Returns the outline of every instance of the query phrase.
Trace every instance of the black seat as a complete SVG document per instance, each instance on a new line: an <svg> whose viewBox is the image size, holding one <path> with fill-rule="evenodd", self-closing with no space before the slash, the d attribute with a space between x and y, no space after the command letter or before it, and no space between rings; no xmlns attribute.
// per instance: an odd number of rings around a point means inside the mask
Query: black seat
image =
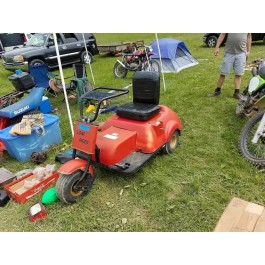
<svg viewBox="0 0 265 265"><path fill-rule="evenodd" d="M147 72L141 71L136 71L133 77L133 102L125 104L117 108L116 114L120 117L130 119L143 121L147 120L151 118L158 113L160 109L159 105L160 91L160 76L158 72L154 72L148 71Z"/></svg>

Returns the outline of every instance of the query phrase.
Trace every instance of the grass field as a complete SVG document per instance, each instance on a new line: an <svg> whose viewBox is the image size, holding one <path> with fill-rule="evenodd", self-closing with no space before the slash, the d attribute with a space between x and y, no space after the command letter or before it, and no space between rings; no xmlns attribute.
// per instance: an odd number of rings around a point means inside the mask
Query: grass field
<svg viewBox="0 0 265 265"><path fill-rule="evenodd" d="M180 140L180 147L171 155L159 155L149 162L135 175L131 177L126 177L97 168L98 176L88 196L76 204L67 206L59 202L46 207L48 213L47 217L35 223L29 222L27 218L27 209L37 201L41 199L41 194L32 197L26 204L20 205L11 200L6 207L0 208L0 231L151 231L199 231L204 232L213 230L225 207L234 196L249 201L263 205L265 200L264 171L251 166L244 158L239 155L238 148L239 135L247 119L239 119L235 114L236 100L232 98L233 92L233 75L227 78L221 96L217 98L210 98L206 95L215 88L223 53L223 48L219 57L213 57L213 49L207 48L202 42L202 34L165 34L158 34L159 38L170 37L184 41L193 56L200 61L198 65L184 70L177 74L165 74L166 89L165 91L161 80L161 94L160 103L169 106L178 114L183 124L183 130ZM92 65L96 86L102 86L123 87L131 82L132 72L123 80L113 78L112 68L117 58L104 55L97 55ZM62 144L49 152L49 158L46 163L54 163L54 155L65 149L70 149L71 141L71 132L64 102L62 101L63 95L58 98L50 98L53 108L57 108L63 140ZM110 42L144 40L147 45L156 39L154 34L101 34L95 34L98 44ZM0 159L0 167L4 167L13 172L28 168L36 167L31 162L21 163L10 158ZM12 84L7 78L11 73L7 71L0 64L0 96L13 90ZM264 49L262 42L257 42L252 45L249 61L263 57ZM73 121L79 120L79 111L76 102L69 102ZM243 77L241 89L247 85L251 75L247 70ZM64 67L64 76L72 75L72 67ZM99 120L104 120L107 116L101 115ZM90 79L91 75L87 66ZM58 74L58 69L53 72ZM56 164L57 168L61 165Z"/></svg>

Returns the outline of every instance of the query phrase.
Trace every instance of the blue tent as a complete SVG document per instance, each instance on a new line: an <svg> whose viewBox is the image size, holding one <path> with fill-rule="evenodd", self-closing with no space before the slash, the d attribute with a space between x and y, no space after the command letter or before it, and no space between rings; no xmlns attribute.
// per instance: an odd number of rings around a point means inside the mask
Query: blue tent
<svg viewBox="0 0 265 265"><path fill-rule="evenodd" d="M160 49L162 64L162 70L164 73L173 72L178 72L184 69L195 65L199 62L195 59L194 59L186 46L183 41L176 40L171 38L165 38L158 40L158 41ZM157 41L154 41L151 45L155 54L151 58L159 61L159 53L157 43Z"/></svg>

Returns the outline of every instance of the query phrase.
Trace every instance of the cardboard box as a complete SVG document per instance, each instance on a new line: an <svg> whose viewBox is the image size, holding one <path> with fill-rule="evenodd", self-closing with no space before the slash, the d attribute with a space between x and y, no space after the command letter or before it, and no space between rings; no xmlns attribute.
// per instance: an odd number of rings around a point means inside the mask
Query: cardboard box
<svg viewBox="0 0 265 265"><path fill-rule="evenodd" d="M265 207L260 205L245 201L241 199L237 198L233 198L228 205L223 213L216 226L213 232L265 232Z"/></svg>
<svg viewBox="0 0 265 265"><path fill-rule="evenodd" d="M32 187L33 188L25 189L24 184L25 180L30 180L34 177L33 173L29 173L24 176L18 180L15 181L5 186L5 189L8 195L19 203L22 204L26 203L30 198L41 191L45 191L48 187L52 186L59 177L59 173L55 171L52 175L46 178Z"/></svg>

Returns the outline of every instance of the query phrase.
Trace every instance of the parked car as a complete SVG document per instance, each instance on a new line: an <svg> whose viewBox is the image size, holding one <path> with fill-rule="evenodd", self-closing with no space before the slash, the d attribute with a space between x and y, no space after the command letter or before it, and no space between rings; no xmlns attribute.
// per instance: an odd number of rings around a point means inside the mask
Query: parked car
<svg viewBox="0 0 265 265"><path fill-rule="evenodd" d="M23 47L23 46L28 40L30 36L30 34L24 33L1 33L0 36L0 53L1 55L4 51L5 52L18 48Z"/></svg>
<svg viewBox="0 0 265 265"><path fill-rule="evenodd" d="M218 36L219 38L220 33L206 33L203 37L203 42L209 47L215 47L217 42ZM251 33L252 35L252 41L258 41L262 40L265 45L265 33ZM221 44L224 44L226 40L226 38L225 38L223 43Z"/></svg>
<svg viewBox="0 0 265 265"><path fill-rule="evenodd" d="M56 53L55 44L52 33L36 33L28 40L24 47L13 50L2 54L2 61L3 65L6 70L15 71L17 68L28 72L28 65L44 64L44 63L48 65L49 69L53 68L58 67L58 63ZM56 33L56 36L62 65L66 65L71 64L78 62L88 63L93 61L93 55L99 54L98 50L96 40L92 33L84 33L85 43L84 42L82 33ZM86 53L85 44L86 43L88 54Z"/></svg>

